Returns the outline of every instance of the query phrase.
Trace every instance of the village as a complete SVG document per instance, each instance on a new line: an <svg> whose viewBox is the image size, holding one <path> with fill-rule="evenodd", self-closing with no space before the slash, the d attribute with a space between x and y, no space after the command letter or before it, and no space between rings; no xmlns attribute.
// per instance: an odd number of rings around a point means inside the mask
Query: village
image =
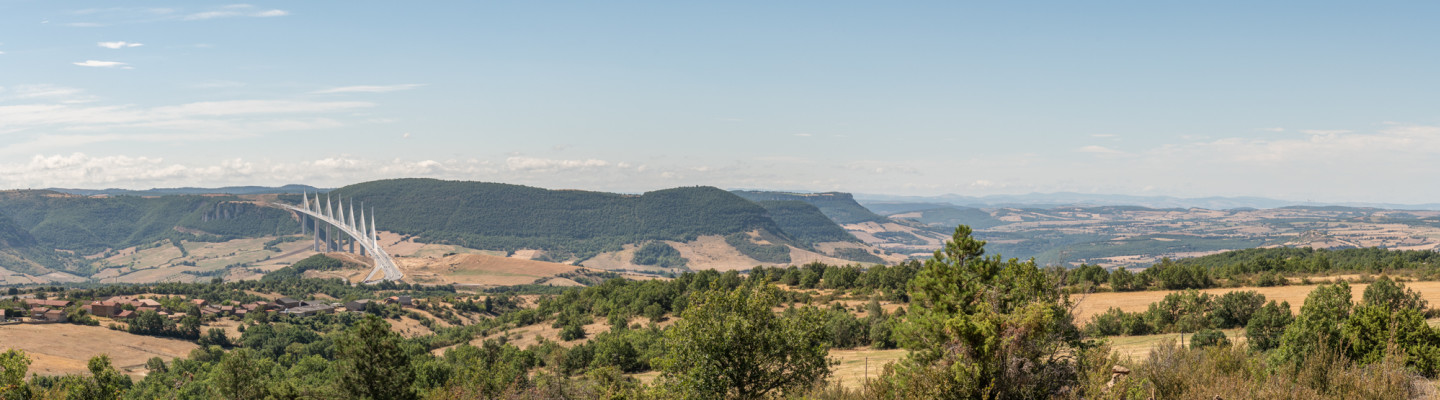
<svg viewBox="0 0 1440 400"><path fill-rule="evenodd" d="M363 312L378 302L370 299L362 299L344 302L305 301L283 296L272 301L257 301L242 303L228 301L213 303L203 299L185 299L181 296L149 295L134 296L115 296L78 305L76 301L53 299L23 298L13 295L8 300L12 307L6 308L0 318L0 324L27 323L83 323L98 317L120 322L128 322L146 312L152 312L171 321L181 321L188 315L198 315L202 321L211 321L221 318L233 317L242 319L254 313L278 313L296 316L309 316L338 312ZM386 298L377 303L410 307L415 304L411 296L399 295Z"/></svg>

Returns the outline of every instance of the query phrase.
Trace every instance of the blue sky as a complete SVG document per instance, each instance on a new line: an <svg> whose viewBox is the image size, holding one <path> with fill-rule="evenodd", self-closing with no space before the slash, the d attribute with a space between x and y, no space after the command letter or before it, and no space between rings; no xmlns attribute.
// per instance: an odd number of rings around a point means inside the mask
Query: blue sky
<svg viewBox="0 0 1440 400"><path fill-rule="evenodd" d="M1179 5L1154 2L963 3L959 2L484 2L104 2L0 0L0 187L156 187L302 183L333 187L376 178L419 176L628 192L687 185L921 195L952 193L972 195L1060 191L1188 196L1259 196L1318 201L1435 202L1440 192L1433 179L1440 171L1440 31L1438 3L1212 2Z"/></svg>

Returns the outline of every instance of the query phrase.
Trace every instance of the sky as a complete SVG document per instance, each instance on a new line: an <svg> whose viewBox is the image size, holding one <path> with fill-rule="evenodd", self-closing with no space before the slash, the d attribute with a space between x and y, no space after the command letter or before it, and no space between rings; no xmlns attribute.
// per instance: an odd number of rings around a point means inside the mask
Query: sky
<svg viewBox="0 0 1440 400"><path fill-rule="evenodd" d="M1260 196L1292 200L1430 203L1440 201L1440 52L1440 2L961 2L734 1L730 2L280 1L269 2L0 0L0 188L126 188L303 184L332 187L382 178L417 177L504 182L544 187L633 192L683 186L915 195L1062 192L1182 196Z"/></svg>

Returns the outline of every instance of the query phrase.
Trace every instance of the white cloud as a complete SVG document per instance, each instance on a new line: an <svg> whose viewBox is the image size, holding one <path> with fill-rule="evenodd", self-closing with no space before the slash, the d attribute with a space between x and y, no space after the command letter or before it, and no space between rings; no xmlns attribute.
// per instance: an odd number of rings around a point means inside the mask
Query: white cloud
<svg viewBox="0 0 1440 400"><path fill-rule="evenodd" d="M1125 152L1097 145L1088 145L1075 150L1079 152L1086 153L1109 155L1121 155L1126 154Z"/></svg>
<svg viewBox="0 0 1440 400"><path fill-rule="evenodd" d="M256 17L260 18L271 17L277 17L289 15L288 11L276 9L264 10L256 10L253 5L245 4L235 4L224 6L215 10L188 14L181 19L189 21L236 17Z"/></svg>
<svg viewBox="0 0 1440 400"><path fill-rule="evenodd" d="M595 159L573 160L548 159L516 156L507 158L505 163L508 169L518 171L555 171L594 168L611 166L611 162Z"/></svg>
<svg viewBox="0 0 1440 400"><path fill-rule="evenodd" d="M220 80L210 81L188 85L189 88L198 89L208 89L231 88L243 87L247 85L242 82Z"/></svg>
<svg viewBox="0 0 1440 400"><path fill-rule="evenodd" d="M426 84L400 84L396 85L364 85L337 87L310 92L314 94L360 93L384 93L408 90L424 86Z"/></svg>
<svg viewBox="0 0 1440 400"><path fill-rule="evenodd" d="M99 42L96 44L100 47L112 49L130 48L143 46L143 43L136 43L121 41L117 41L113 42Z"/></svg>
<svg viewBox="0 0 1440 400"><path fill-rule="evenodd" d="M7 92L0 88L0 101L40 99L57 101L68 104L81 103L93 101L95 97L84 93L82 89L54 85L41 84L37 85L17 85Z"/></svg>
<svg viewBox="0 0 1440 400"><path fill-rule="evenodd" d="M140 107L129 105L80 105L76 99L86 99L86 95L75 89L50 86L26 86L3 94L11 98L58 101L54 103L0 105L0 134L34 131L28 141L9 144L0 149L0 153L19 154L53 148L63 148L103 142L123 141L138 142L180 142L230 139L252 137L273 132L326 130L344 126L340 121L326 116L375 106L368 102L316 102L285 100L248 100L201 102L159 107Z"/></svg>
<svg viewBox="0 0 1440 400"><path fill-rule="evenodd" d="M74 65L88 67L94 67L107 68L120 67L128 64L123 62L110 61L106 61L88 60L83 62L77 62L73 63Z"/></svg>

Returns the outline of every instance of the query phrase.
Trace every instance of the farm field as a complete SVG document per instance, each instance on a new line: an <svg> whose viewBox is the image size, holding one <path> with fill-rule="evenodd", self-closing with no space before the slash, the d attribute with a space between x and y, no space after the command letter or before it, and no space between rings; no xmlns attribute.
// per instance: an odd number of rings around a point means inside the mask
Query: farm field
<svg viewBox="0 0 1440 400"><path fill-rule="evenodd" d="M1077 305L1075 310L1076 322L1082 325L1089 322L1094 315L1103 313L1113 306L1127 312L1145 311L1149 304L1160 301L1167 295L1179 291L1140 291L1138 292L1109 292L1075 295L1070 296ZM1219 288L1201 290L1201 292L1219 296L1232 291L1255 291L1265 296L1267 300L1288 301L1293 312L1298 312L1306 297L1317 285L1292 285L1291 286L1265 287ZM1440 282L1430 281L1405 282L1406 287L1416 291L1432 304L1440 304ZM1351 283L1353 300L1359 301L1368 284Z"/></svg>
<svg viewBox="0 0 1440 400"><path fill-rule="evenodd" d="M1163 257L1186 258L1245 248L1286 246L1334 249L1373 247L1406 250L1431 250L1440 248L1440 211L1400 210L1347 207L1289 207L1269 209L1210 210L1197 208L1183 209L1156 209L1132 206L1025 208L1008 207L988 208L969 208L932 205L939 208L893 212L889 218L923 228L894 223L881 224L871 223L845 225L845 229L866 242L889 250L922 256L935 248L960 223L975 227L975 236L989 242L987 253L1023 259L1034 257L1041 265L1086 263L1107 266L1149 266ZM965 218L954 217L959 211L966 211Z"/></svg>
<svg viewBox="0 0 1440 400"><path fill-rule="evenodd" d="M117 369L135 378L142 377L146 372L143 364L152 357L159 357L167 361L179 357L185 357L199 345L191 341L136 335L97 326L84 326L69 324L17 324L0 326L0 339L6 348L20 349L28 353L33 362L29 368L31 373L42 375L59 375L75 373L88 373L87 363L90 358L102 354L108 354Z"/></svg>

